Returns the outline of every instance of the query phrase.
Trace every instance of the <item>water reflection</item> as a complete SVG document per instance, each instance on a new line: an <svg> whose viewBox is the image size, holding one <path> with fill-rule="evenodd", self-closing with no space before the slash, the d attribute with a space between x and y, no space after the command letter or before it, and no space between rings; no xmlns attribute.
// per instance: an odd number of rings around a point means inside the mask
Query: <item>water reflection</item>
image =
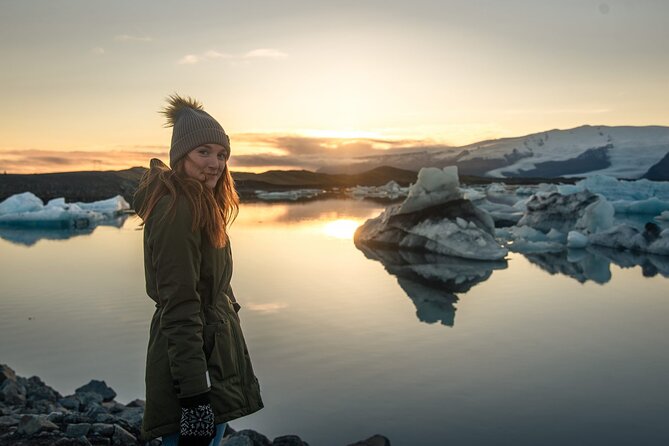
<svg viewBox="0 0 669 446"><path fill-rule="evenodd" d="M399 285L416 306L416 315L420 321L431 324L439 322L443 325L453 327L456 309L455 304L458 300L457 293L466 293L475 285L488 279L494 270L507 268L507 261L477 261L420 252L374 248L361 244L356 245L364 254L369 259L380 261L388 272L397 277Z"/></svg>
<svg viewBox="0 0 669 446"><path fill-rule="evenodd" d="M528 253L523 255L532 263L551 274L562 274L570 277L581 283L592 281L600 284L604 284L610 281L612 276L610 269L610 263L625 268L640 266L644 277L653 277L659 274L665 277L669 277L669 257L628 251L617 250L592 245L584 249L573 249L556 252Z"/></svg>
<svg viewBox="0 0 669 446"><path fill-rule="evenodd" d="M0 227L0 238L15 244L25 246L32 246L41 240L65 240L75 237L91 235L97 226L109 226L121 228L128 217L127 213L116 218L97 223L95 226L79 229L21 229L6 227Z"/></svg>

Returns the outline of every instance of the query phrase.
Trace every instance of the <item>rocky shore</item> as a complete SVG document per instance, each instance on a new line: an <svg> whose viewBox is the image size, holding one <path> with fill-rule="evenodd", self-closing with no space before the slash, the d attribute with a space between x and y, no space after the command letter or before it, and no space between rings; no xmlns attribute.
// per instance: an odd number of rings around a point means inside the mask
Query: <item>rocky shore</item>
<svg viewBox="0 0 669 446"><path fill-rule="evenodd" d="M146 443L140 440L140 429L144 408L144 401L137 399L125 405L115 401L116 392L103 381L94 380L76 389L74 394L63 396L36 376L28 378L20 377L7 365L0 365L0 446L44 446L48 445L67 446L104 446L140 445L157 446L161 444L159 438ZM283 435L271 440L262 434L253 430L236 431L229 426L223 441L224 446L308 446L307 442L295 435ZM389 439L376 435L365 440L354 443L348 446L390 446Z"/></svg>

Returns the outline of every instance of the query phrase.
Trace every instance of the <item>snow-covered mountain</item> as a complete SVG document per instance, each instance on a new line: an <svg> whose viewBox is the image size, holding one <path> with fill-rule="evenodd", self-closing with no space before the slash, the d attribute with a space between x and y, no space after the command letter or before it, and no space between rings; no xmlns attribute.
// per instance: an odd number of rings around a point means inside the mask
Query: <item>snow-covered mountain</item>
<svg viewBox="0 0 669 446"><path fill-rule="evenodd" d="M449 165L457 165L461 174L497 177L580 177L600 174L621 178L646 178L658 180L669 180L669 127L661 126L634 127L630 126L585 126L566 130L553 130L517 137L485 141L461 147L423 150L415 149L400 153L364 157L345 169L335 168L339 171L361 171L384 165L417 171L422 167L430 166L442 168Z"/></svg>

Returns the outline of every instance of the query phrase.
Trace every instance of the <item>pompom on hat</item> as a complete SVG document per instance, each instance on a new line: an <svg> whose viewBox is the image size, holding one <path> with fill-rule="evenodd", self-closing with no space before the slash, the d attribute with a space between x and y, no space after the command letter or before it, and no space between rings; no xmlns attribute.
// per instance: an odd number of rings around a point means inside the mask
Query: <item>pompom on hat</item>
<svg viewBox="0 0 669 446"><path fill-rule="evenodd" d="M190 97L182 97L175 93L167 97L168 105L160 112L167 117L166 127L173 127L170 151L170 167L174 167L175 163L194 149L205 144L218 144L227 148L226 159L230 157L230 140L221 125L210 115L204 111L201 103Z"/></svg>

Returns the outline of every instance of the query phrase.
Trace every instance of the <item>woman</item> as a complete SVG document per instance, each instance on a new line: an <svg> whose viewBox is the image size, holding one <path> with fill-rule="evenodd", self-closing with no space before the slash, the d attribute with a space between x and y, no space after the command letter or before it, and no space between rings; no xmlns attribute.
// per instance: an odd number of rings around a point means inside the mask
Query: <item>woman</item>
<svg viewBox="0 0 669 446"><path fill-rule="evenodd" d="M144 225L144 262L147 294L157 305L151 322L146 367L146 403L141 434L146 440L162 436L164 445L217 445L223 435L227 421L253 413L263 407L258 382L254 374L237 314L239 308L231 288L232 258L227 229L237 214L239 200L227 164L230 153L229 138L219 123L202 109L202 105L189 97L183 98L175 94L168 98L168 106L162 111L173 128L169 168L157 159L152 159L150 170L143 176L133 204Z"/></svg>

